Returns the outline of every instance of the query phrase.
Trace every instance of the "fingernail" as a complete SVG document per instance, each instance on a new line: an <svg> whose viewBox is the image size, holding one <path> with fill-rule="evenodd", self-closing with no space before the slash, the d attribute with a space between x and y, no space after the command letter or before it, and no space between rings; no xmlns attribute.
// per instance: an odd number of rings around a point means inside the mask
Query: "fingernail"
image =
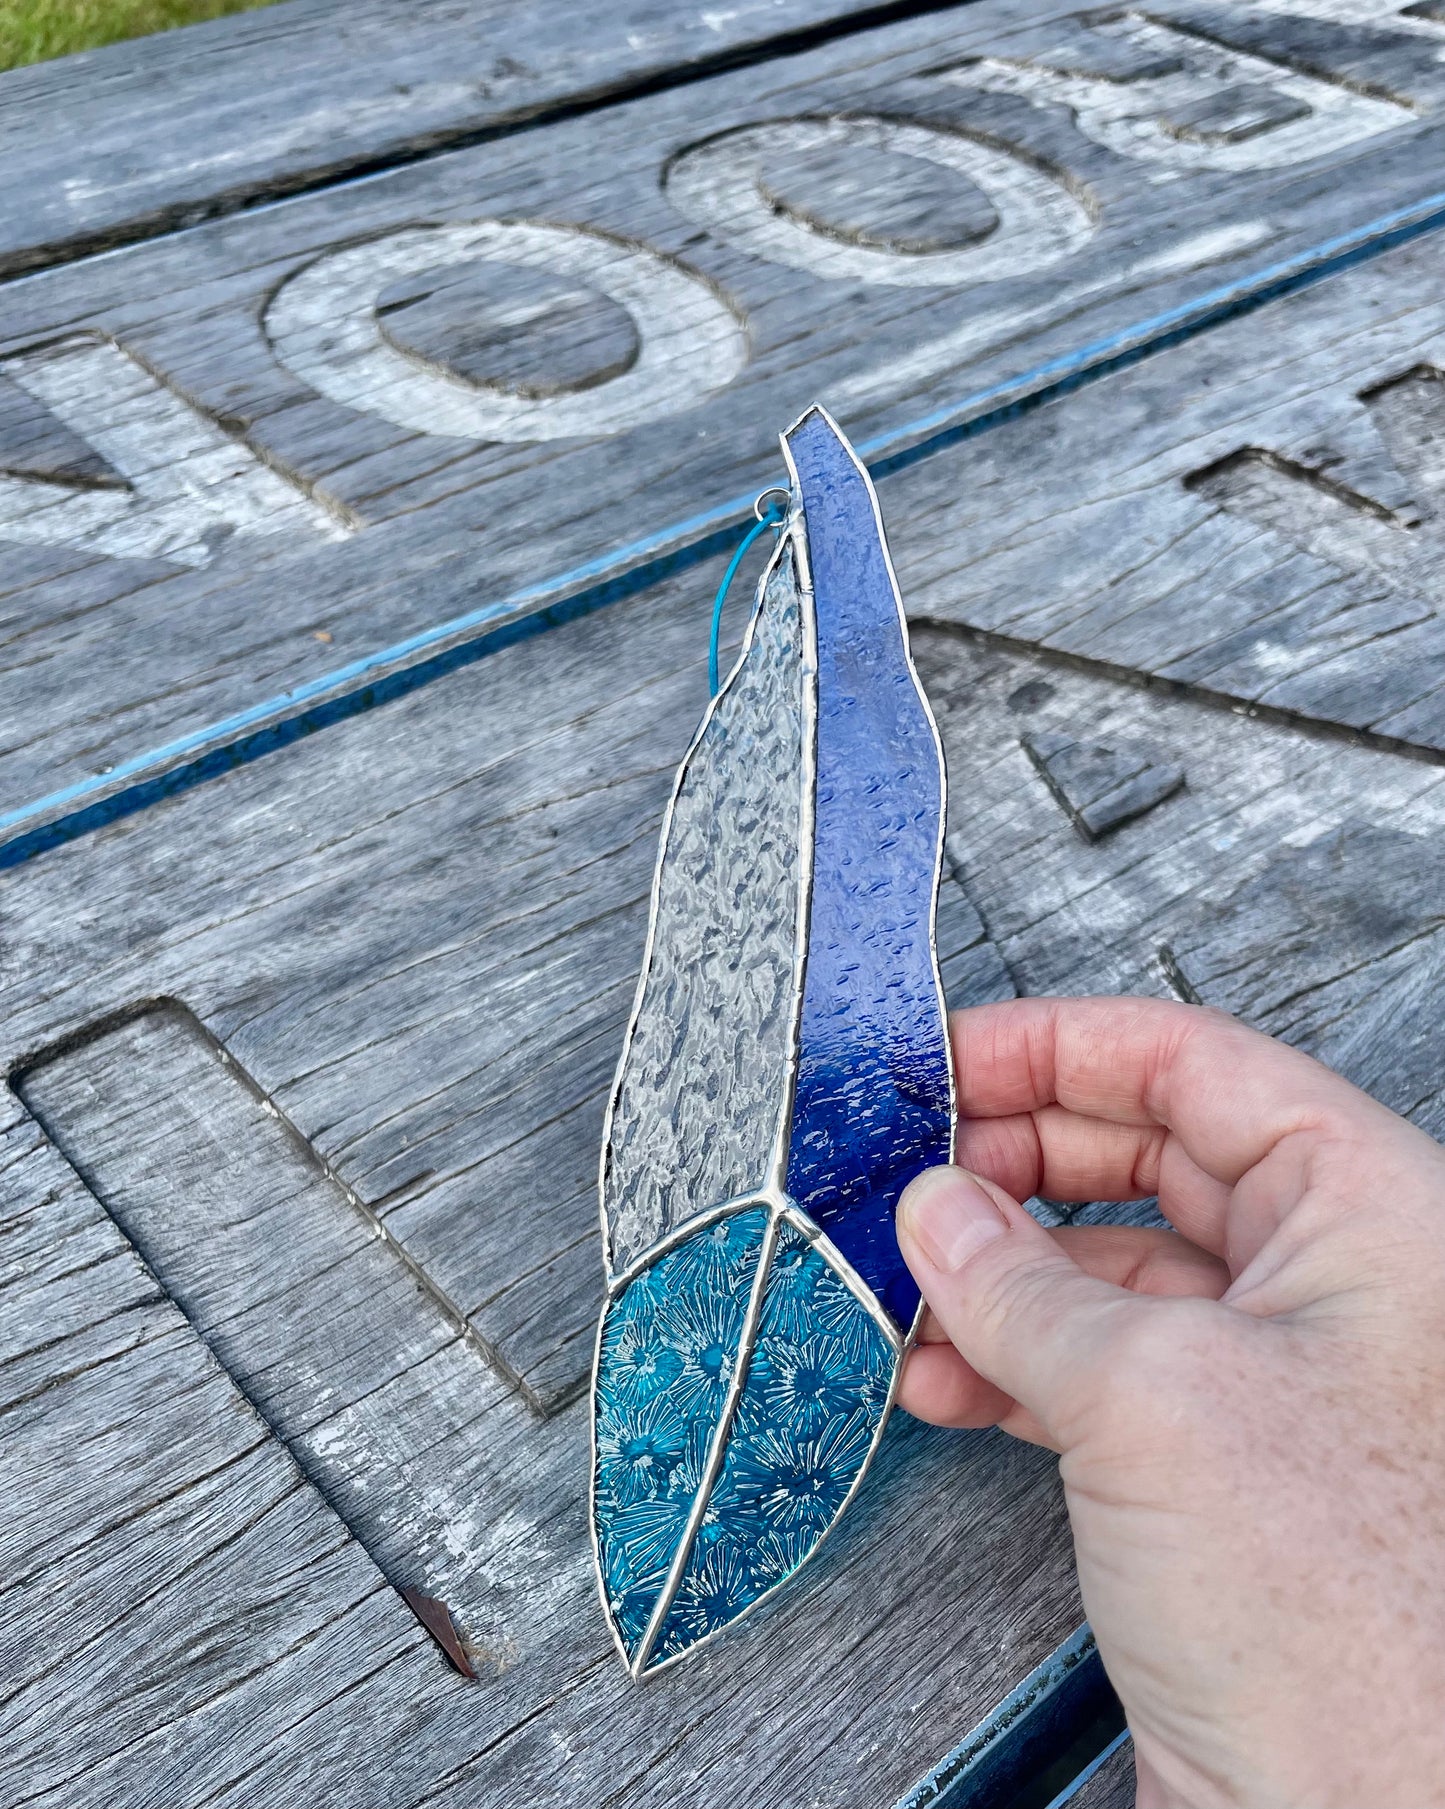
<svg viewBox="0 0 1445 1809"><path fill-rule="evenodd" d="M952 1166L927 1170L906 1187L899 1203L899 1225L914 1239L931 1265L942 1272L957 1272L984 1245L1007 1230L1007 1222L990 1196L969 1172Z"/></svg>

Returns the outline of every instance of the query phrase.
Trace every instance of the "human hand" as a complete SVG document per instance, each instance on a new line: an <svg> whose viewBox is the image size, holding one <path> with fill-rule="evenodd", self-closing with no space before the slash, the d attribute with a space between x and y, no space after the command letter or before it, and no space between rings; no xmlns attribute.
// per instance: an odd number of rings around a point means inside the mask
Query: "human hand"
<svg viewBox="0 0 1445 1809"><path fill-rule="evenodd" d="M898 1215L901 1247L932 1310L900 1385L902 1405L935 1424L1002 1427L1059 1451L1085 1608L1134 1735L1139 1806L1236 1804L1379 1809L1445 1804L1445 1150L1320 1064L1213 1011L1145 999L1024 1000L955 1014L952 1029L961 1102L955 1167L928 1171L905 1192ZM1176 1231L1102 1226L1043 1230L1017 1202L1035 1193L1071 1202L1155 1194Z"/></svg>

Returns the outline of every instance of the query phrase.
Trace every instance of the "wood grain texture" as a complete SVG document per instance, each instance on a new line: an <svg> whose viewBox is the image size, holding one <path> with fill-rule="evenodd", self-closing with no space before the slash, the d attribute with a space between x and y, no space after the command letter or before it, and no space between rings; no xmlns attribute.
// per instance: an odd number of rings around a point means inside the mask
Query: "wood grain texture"
<svg viewBox="0 0 1445 1809"><path fill-rule="evenodd" d="M1425 37L1171 5L1167 61L1190 93L1220 89L1213 32L1291 84L1292 33L1303 33L1323 135L1284 157L1264 131L1242 143L1256 164L1160 164L1089 135L1089 110L1005 89L998 69L1109 70L1118 106L1155 117L1150 33L986 0L979 4L893 26L321 192L11 286L3 352L46 370L44 343L99 332L150 373L170 416L226 438L279 498L267 532L237 529L221 491L189 488L190 541L206 562L187 570L154 534L118 558L91 514L138 509L112 461L110 489L75 498L73 444L37 445L33 419L18 419L14 457L34 501L26 532L55 531L55 544L16 552L4 595L0 795L17 805L535 582L665 530L776 476L776 427L821 395L858 438L890 429L1418 196L1445 72ZM985 200L1001 223L987 238L930 250L907 238L951 181L955 240ZM1365 117L1352 102L1364 67L1393 70L1390 105ZM35 481L44 457L67 487ZM480 304L479 335L461 320Z"/></svg>
<svg viewBox="0 0 1445 1809"><path fill-rule="evenodd" d="M511 1397L515 1383L468 1333L459 1313L410 1267L376 1221L323 1169L263 1096L181 1008L152 1006L46 1058L16 1078L24 1103L145 1259L146 1265L312 1484L396 1587L443 1600L461 1631L472 1664L494 1663L509 1638L498 1583L469 1563L485 1466L527 1420ZM543 1523L523 1535L540 1565L565 1565Z"/></svg>
<svg viewBox="0 0 1445 1809"><path fill-rule="evenodd" d="M902 474L885 486L885 504L910 526L899 550L901 579L916 611L1107 668L1137 672L1172 686L1431 750L1445 751L1444 644L1438 599L1445 549L1442 536L1445 322L1436 302L1445 247L1428 240L1200 339Z"/></svg>
<svg viewBox="0 0 1445 1809"><path fill-rule="evenodd" d="M811 1577L715 1651L634 1696L609 1649L584 1555L585 1410L576 1399L602 1283L593 1182L603 1099L637 968L657 824L675 763L705 698L701 638L683 603L705 572L523 645L19 870L8 880L0 1054L10 1071L135 1000L179 996L531 1391L547 1418L505 1388L485 1414L493 1436L428 1391L426 1362L356 1403L353 1349L386 1351L401 1324L378 1298L375 1324L335 1341L341 1451L381 1439L366 1400L385 1400L394 1475L420 1456L449 1412L475 1511L451 1575L476 1579L468 1637L494 1660L480 1689L435 1689L441 1670L371 1683L320 1725L261 1740L229 1734L225 1760L246 1778L195 1800L263 1803L370 1788L383 1752L386 1803L561 1800L735 1805L738 1788L778 1808L893 1800L1077 1623L1069 1559L1052 1467L1038 1454L897 1422L870 1488ZM1437 767L1260 721L923 625L914 638L954 774L950 855L972 898L945 913L945 953L982 996L1050 988L1167 991L1177 969L1197 992L1315 1049L1428 1126L1439 1126L1438 887L1429 883L1445 777ZM1020 744L1020 734L1081 732L1110 745L1144 743L1188 770L1187 787L1095 843L1084 845ZM112 1802L179 1776L160 1733L94 1769ZM307 1289L323 1202L287 1194L288 1232L271 1253L278 1280ZM128 1162L136 1155L84 1098L47 1106L60 1136L71 1109ZM43 1522L51 1483L26 1511Z"/></svg>
<svg viewBox="0 0 1445 1809"><path fill-rule="evenodd" d="M486 1689L446 1714L432 1704L432 1686L397 1701L370 1687L352 1705L366 1732L254 1745L229 1734L228 1763L261 1769L247 1779L246 1801L295 1800L297 1777L326 1776L331 1801L387 1753L387 1800L735 1800L741 1775L779 1803L851 1804L860 1775L884 1801L906 1784L1070 1627L1076 1611L1051 1464L995 1440L958 1440L897 1424L870 1496L838 1537L830 1566L702 1670L636 1696L611 1655L595 1600L585 1546L586 1411L580 1402L541 1421L507 1389L491 1407L476 1381L440 1402L436 1358L396 1370L407 1319L376 1286L341 1282L334 1237L337 1202L276 1175L264 1217L225 1207L244 1167L223 1103L198 1083L189 1056L134 1044L134 1028L26 1070L23 1090L254 1390L300 1423L312 1446L374 1510L424 1524L441 1415L458 1410L455 1487L468 1497L440 1594L458 1595L459 1576L473 1583L467 1624ZM281 836L250 882L228 858L190 895L213 928L153 893L149 936L117 871L127 926L97 987L45 959L44 999L9 1056L43 1023L52 1031L95 1023L112 1001L156 987L190 994L275 1099L275 1068L252 1057L279 1035L297 1054L286 1110L351 1183L373 1168L379 1208L412 1253L429 1244L429 1274L468 1276L516 1369L537 1350L536 1383L575 1389L601 1296L593 1177L601 1104L631 986L670 759L703 698L691 619L651 599L583 625L567 674L518 647L455 687L460 713L397 790L374 726L430 737L434 700L369 720L363 742L311 792L284 761L237 775L243 787L265 775L274 784L234 821L246 843ZM18 876L17 891L70 868L74 930L100 905L89 877L63 856ZM151 1790L166 1791L162 1742L140 1742L130 1768L97 1773L124 1800L148 1763ZM976 1555L963 1595L939 1601L926 1581L959 1539ZM635 670L616 706L596 718L603 673L651 648L651 672ZM562 720L508 705L546 668ZM413 999L400 1043L392 1042L383 995L398 983ZM948 926L948 955L965 962L978 926L958 907ZM775 1751L785 1700L808 1705L788 1751ZM511 899L512 928L476 908L496 883ZM531 1331L502 1277L546 1300ZM960 1653L943 1692L931 1676L940 1636ZM856 1650L819 1692L816 1650ZM134 1193L134 1173L173 1178L159 1205ZM480 771L458 791L458 724ZM312 858L301 855L296 804L309 792ZM422 835L412 859L396 859L396 830L405 821ZM376 1510L387 1472L417 1476ZM396 1177L433 1176L385 1202ZM274 908L287 890L297 914L285 929ZM344 733L297 753L342 753ZM237 949L237 931L258 913L257 939ZM772 1781L758 1785L758 1754L772 1752ZM478 1051L476 1029L491 1019L498 1039ZM368 920L376 938L366 951L350 928ZM165 1098L164 1113L145 1113L148 1094Z"/></svg>
<svg viewBox="0 0 1445 1809"><path fill-rule="evenodd" d="M732 1639L639 1695L612 1656L585 1552L585 1377L602 1287L594 1186L602 1110L638 968L659 815L704 699L705 605L718 571L706 565L164 804L7 876L0 1058L19 1091L0 1125L0 1411L7 1419L2 1797L21 1803L591 1803L777 1809L893 1801L1077 1624L1079 1611L1054 1467L1039 1454L896 1422L866 1493L813 1573ZM12 362L0 403L0 468L86 520L79 543L7 547L1 757L20 797L516 583L771 475L771 435L797 402L835 383L867 431L1022 363L1414 190L1441 78L1430 23L1385 28L1324 0L1310 14L1177 6L1149 29L980 4L527 134L433 162L12 287L10 355L99 330L83 400L123 368L136 428L119 453L36 399L63 360ZM881 495L951 769L953 809L938 940L951 1001L1118 987L1215 1002L1314 1051L1437 1134L1443 1129L1437 617L1445 360L1437 246L1425 240L896 474ZM375 345L501 411L596 405L593 439L448 441L314 393L277 357L276 296L366 235L453 228L490 211L564 233L564 263L440 258L434 236L378 279L340 384L379 369ZM747 363L702 406L603 437L622 384L670 341L647 326L655 259L689 299L653 395L747 339ZM482 1682L454 1678L384 1576L451 1603ZM1016 261L1000 281L918 283L919 262L989 249ZM769 205L763 256L749 211L708 213L739 169ZM306 357L324 359L328 294L292 311ZM1152 1205L1038 1205L1048 1219L1151 1218ZM1012 188L978 150L1021 144L1037 162ZM1308 163L1268 159L1321 119L1336 136ZM1110 147L1131 104L1154 162ZM1129 1800L1117 1761L1088 1786L1100 1803ZM187 492L175 471L219 452L240 450ZM151 534L140 556L117 557L102 533ZM830 122L803 140L771 129L803 114ZM246 517L233 485L286 503Z"/></svg>
<svg viewBox="0 0 1445 1809"><path fill-rule="evenodd" d="M313 846L269 855L248 879L249 854L195 871L180 925L169 903L141 911L129 974L56 1011L68 983L57 969L43 988L48 1002L19 1037L25 1054L140 998L176 995L189 1005L356 1197L377 1212L446 1297L548 1412L576 1395L586 1374L600 1289L595 1194L602 1116L640 963L657 832L675 766L706 701L696 626L680 606L680 586L479 667L470 728L431 711L427 694L367 720L342 792L330 777L310 799ZM1011 985L975 916L947 893L940 939L945 981L953 998L998 996ZM294 820L287 760L274 778L265 817L279 826ZM384 806L374 782L402 743L417 742ZM395 815L424 838L395 866ZM478 1218L478 1198L526 1200L524 1208ZM141 927L147 919L175 945L175 966ZM397 1036L406 1084L377 1050ZM197 795L198 820L211 818L211 799Z"/></svg>
<svg viewBox="0 0 1445 1809"><path fill-rule="evenodd" d="M942 631L915 631L921 666L939 711L958 801L949 846L993 940L1024 992L1126 991L1201 998L1311 1051L1437 1136L1445 1126L1440 1083L1445 1047L1430 1000L1441 984L1438 830L1445 792L1441 767L1265 723L1240 714L1022 656L955 642ZM1189 773L1188 785L1148 814L1085 846L1015 737L977 732L990 706L1033 730L1062 733L1074 724L1105 740L1142 741L1169 752ZM1030 689L1023 709L1009 707L1022 679Z"/></svg>
<svg viewBox="0 0 1445 1809"><path fill-rule="evenodd" d="M476 262L448 266L446 262L382 289L374 309L383 337L403 353L428 366L450 369L473 382L528 401L590 388L617 378L634 365L642 348L632 318L620 304L593 290L517 265Z"/></svg>
<svg viewBox="0 0 1445 1809"><path fill-rule="evenodd" d="M1127 1739L1103 1764L1069 1801L1070 1809L1134 1809L1136 1794L1133 1745Z"/></svg>
<svg viewBox="0 0 1445 1809"><path fill-rule="evenodd" d="M675 600L646 599L580 625L567 650L534 642L460 676L452 694L474 734L469 781L458 773L456 727L426 697L296 752L347 756L312 788L284 757L234 776L266 787L230 821L241 839L216 866L177 865L182 907L114 871L117 943L87 982L49 955L35 1008L3 1056L25 1093L254 1394L293 1419L298 1452L383 1556L409 1538L434 1592L455 1603L484 1683L459 1700L434 1677L338 1693L337 1720L252 1742L226 1723L223 1782L189 1779L184 1801L293 1802L297 1792L389 1802L675 1801L733 1809L741 1779L759 1803L890 1801L1072 1626L1078 1614L1052 1464L993 1438L956 1439L898 1421L869 1489L813 1577L736 1641L639 1694L617 1665L594 1593L585 1535L586 1410L577 1393L602 1292L594 1181L602 1105L635 975L658 819L676 757L702 704L704 677ZM102 1029L113 1006L158 994L188 997L264 1091L485 1333L551 1416L460 1364L451 1384L419 1314L362 1274L369 1246L337 1245L355 1210L268 1155L261 1198L234 1191L253 1166L254 1101L238 1127L214 1065L201 1076L184 1044ZM182 1791L161 1733L98 1765L87 1788L115 1802ZM16 875L12 895L68 874L78 890L41 908L31 927L42 937L110 910L64 854ZM982 996L999 984L998 962L977 959L981 931L963 903L946 920L950 967ZM943 1600L929 1586L959 1541L972 1553L969 1576ZM25 990L37 948L7 942L6 981ZM957 1657L942 1691L934 1674L941 1640ZM37 1065L34 1057L72 1030L81 1041ZM401 823L420 833L412 855L397 858ZM243 880L253 834L270 850ZM39 1761L22 1742L13 1760L21 1774ZM820 1684L817 1651L841 1655ZM295 1056L278 1090L280 1044ZM106 846L142 850L122 829Z"/></svg>
<svg viewBox="0 0 1445 1809"><path fill-rule="evenodd" d="M442 1696L461 1685L435 1673L428 1640L339 1521L319 1501L75 1175L11 1098L0 1122L0 1472L7 1512L0 1530L0 1728L0 1793L9 1804L121 1801L202 1801L245 1768L246 1755L312 1718L336 1724L336 1703L380 1673L409 1677Z"/></svg>
<svg viewBox="0 0 1445 1809"><path fill-rule="evenodd" d="M844 28L880 9L852 0L748 0L720 9L638 0L619 8L560 15L554 7L492 0L359 0L340 11L328 0L289 0L259 16L241 15L0 74L0 140L14 184L0 233L0 275L43 266L484 135L514 131L561 108L601 105L627 92L761 54L795 38Z"/></svg>
<svg viewBox="0 0 1445 1809"><path fill-rule="evenodd" d="M1155 759L1155 750L1143 746L1115 747L1075 740L1066 734L1045 732L1022 735L1021 744L1083 838L1089 842L1156 807L1184 784L1184 769L1176 764Z"/></svg>
<svg viewBox="0 0 1445 1809"><path fill-rule="evenodd" d="M860 1769L884 1797L903 1781L906 1755L879 1756L881 1725L910 1724L920 1745L936 1736L927 1675L893 1644L900 1633L934 1646L941 1631L922 1580L960 1536L977 1552L973 1624L996 1624L1006 1596L1018 1616L1000 1651L965 1634L951 1710L962 1717L1057 1634L1055 1597L1068 1599L1067 1569L1053 1562L1032 1573L993 1550L1018 1515L1056 1552L1059 1506L1046 1463L991 1440L952 1440L901 1425L851 1540L839 1539L835 1575L782 1622L677 1684L641 1694L619 1673L596 1608L581 1526L586 1430L581 1407L542 1428L517 1401L479 1422L475 1394L450 1443L473 1491L471 1523L452 1524L452 1564L487 1592L493 1637L512 1619L516 1636L479 1649L476 1598L472 1641L485 1681L469 1690L418 1647L424 1636L241 1407L248 1438L233 1455L224 1443L231 1390L52 1151L20 1120L32 1165L62 1174L53 1192L74 1197L156 1317L143 1364L66 1338L47 1314L46 1365L8 1416L7 1621L5 1800L286 1804L302 1786L323 1801L393 1804L572 1800L665 1803L680 1782L703 1804L727 1805L767 1748L784 1776L760 1801L848 1804ZM440 1406L436 1365L412 1371L412 1391L347 1403L330 1422L330 1457L385 1434L404 1484L382 1508L424 1519L411 1469L446 1458L431 1451L440 1412L462 1408L460 1387ZM869 1656L820 1692L809 1652L861 1640ZM935 1528L919 1545L916 1574L879 1559L905 1543L916 1511ZM789 1698L806 1704L780 1754L773 1732ZM339 1397L360 1380L343 1354L332 1377ZM357 1485L382 1493L387 1479L357 1461ZM103 1382L100 1394L72 1378L80 1363ZM841 1724L850 1730L836 1759L826 1756ZM851 1725L874 1691L880 1704Z"/></svg>

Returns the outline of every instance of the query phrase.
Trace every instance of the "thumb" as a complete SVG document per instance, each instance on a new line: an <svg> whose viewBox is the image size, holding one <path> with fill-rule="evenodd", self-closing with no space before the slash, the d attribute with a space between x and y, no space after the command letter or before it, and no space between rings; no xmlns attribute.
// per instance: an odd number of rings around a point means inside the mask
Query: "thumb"
<svg viewBox="0 0 1445 1809"><path fill-rule="evenodd" d="M897 1229L901 1250L934 1316L969 1365L1033 1415L1056 1446L1068 1441L1060 1435L1085 1399L1093 1363L1125 1318L1150 1309L1152 1303L1083 1272L1019 1203L993 1183L957 1167L939 1167L924 1172L905 1189L898 1206Z"/></svg>

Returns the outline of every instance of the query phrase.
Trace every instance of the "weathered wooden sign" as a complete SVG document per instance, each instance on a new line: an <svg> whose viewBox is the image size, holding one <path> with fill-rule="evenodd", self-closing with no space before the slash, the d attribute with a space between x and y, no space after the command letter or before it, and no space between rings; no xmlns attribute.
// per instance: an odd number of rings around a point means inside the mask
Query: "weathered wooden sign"
<svg viewBox="0 0 1445 1809"><path fill-rule="evenodd" d="M596 1299L594 1160L604 1096L640 950L654 833L672 763L705 691L698 572L496 656L16 871L8 884L3 1057L20 1098L13 1198L38 1252L75 1245L118 1291L99 1295L64 1259L33 1289L33 1396L11 1419L29 1473L62 1490L61 1427L86 1423L100 1354L119 1426L137 1389L173 1399L178 1330L125 1256L124 1233L236 1385L211 1433L254 1455L225 1486L201 1479L217 1448L196 1450L193 1488L212 1491L217 1597L235 1614L275 1616L275 1645L218 1645L215 1669L192 1683L224 1707L227 1762L252 1768L257 1801L305 1776L400 1763L399 1801L484 1787L499 1803L550 1787L587 1795L602 1767L643 1802L685 1788L698 1802L796 1802L803 1770L755 1775L774 1694L808 1687L796 1758L823 1801L891 1800L1067 1631L1078 1613L1049 1465L998 1442L909 1432L837 1556L773 1619L640 1701L619 1676L583 1564L584 1381ZM957 802L949 853L989 932L955 889L945 921L946 975L956 1002L1026 989L1127 987L1219 1002L1314 1049L1431 1127L1441 1122L1432 843L1441 809L1439 768L1317 728L1238 715L1192 687L1146 690L1108 666L963 636L938 620L943 579L914 578L915 646L939 714ZM44 1765L57 1788L90 1774L111 1790L197 1756L149 1725L141 1702L128 1720L100 1716ZM336 1556L298 1571L295 1607L270 1593L296 1507L232 1544L257 1509L255 1471L284 1461L248 1415L247 1398L311 1484L304 1536ZM405 1631L405 1607L376 1594L362 1551L395 1583L444 1599L486 1685L486 1709ZM112 1514L154 1543L175 1513L176 1470L145 1460L116 1479ZM123 1623L151 1651L195 1637L179 1576ZM96 1655L77 1632L74 1658L26 1676L29 1713L48 1726ZM915 489L927 465L882 486L894 546L927 543ZM98 1526L92 1500L23 1534L55 1560ZM303 1628L362 1608L371 1631L349 1641L345 1670ZM1031 455L1045 460L1074 398L1030 418ZM1276 330L1329 295L1324 288L1255 321ZM856 1578L865 1573L881 1618L860 1628ZM961 1573L930 1534L976 1555ZM1372 270L1338 280L1337 299L1376 281ZM927 1650L926 1681L899 1656ZM86 1208L66 1164L102 1204Z"/></svg>
<svg viewBox="0 0 1445 1809"><path fill-rule="evenodd" d="M1445 561L1440 443L1445 421L1445 241L1433 236L1191 343L1096 388L899 474L890 492L917 525L899 558L915 611L1246 706L1366 734L1376 743L1445 752L1445 642L1436 598Z"/></svg>
<svg viewBox="0 0 1445 1809"><path fill-rule="evenodd" d="M12 729L0 765L0 796L31 823L69 805L34 806L79 784L86 799L167 764L348 691L647 559L674 555L736 519L738 494L774 475L773 425L821 396L857 437L915 434L997 382L1047 383L1051 358L1101 361L1164 336L1209 293L1216 313L1293 257L1297 276L1370 221L1433 218L1427 187L1445 31L1424 18L1362 26L1301 11L1184 4L1104 16L982 0L318 192L10 285L0 355L0 516L15 637L0 707Z"/></svg>
<svg viewBox="0 0 1445 1809"><path fill-rule="evenodd" d="M13 1450L50 1497L49 1440L80 1419L94 1359L109 1352L118 1438L147 1452L94 1497L33 1524L56 1564L115 1516L154 1539L195 1485L214 1506L161 1564L154 1607L95 1604L133 1629L154 1670L197 1639L193 1616L274 1616L276 1644L217 1639L215 1661L168 1699L170 1711L204 1691L225 1764L276 1769L247 1793L290 1792L313 1763L339 1792L384 1760L397 1795L438 1796L450 1768L459 1794L674 1797L682 1779L697 1802L794 1801L806 1790L895 1796L1078 1620L1056 1485L1046 1460L987 1438L964 1442L902 1426L835 1564L796 1594L790 1615L641 1694L620 1670L596 1602L586 1538L586 1374L602 1276L596 1252L595 1163L602 1104L635 975L668 760L706 688L694 628L674 595L638 597L551 640L529 641L419 694L11 875L5 992L16 1008L4 1057L22 1104L12 1193L41 1251L74 1234L114 1280L114 1298L60 1268L17 1333L39 1394L12 1414ZM198 1752L137 1728L133 1717L88 1717L53 1758L15 1748L17 1769L68 1793L197 1773ZM366 1563L355 1539L393 1582L445 1599L484 1682L469 1689L407 1631L408 1609L372 1601L340 1664L326 1639L292 1650L298 1623L276 1592L291 1563L308 1626L347 1612ZM240 1389L192 1460L169 1354L130 1343L159 1313L125 1253L122 1231ZM285 1556L296 1506L242 1538L273 1482L253 1483L257 1459L217 1478L216 1440L277 1453L275 1438L311 1483L304 1547L335 1554L320 1570ZM977 1527L976 1601L948 1617L970 1650L938 1691L936 1574L965 1526ZM955 996L999 996L1010 984L961 894L945 910L942 945ZM82 1617L58 1668L32 1646L24 1702L48 1726L96 1660ZM790 1757L761 1781L745 1726L771 1725L793 1691ZM41 939L84 916L110 953L85 975ZM215 1551L206 1607L185 1610L187 1570ZM868 1613L887 1637L860 1638L858 1578L879 1575ZM220 858L179 858L185 818ZM159 855L179 888L135 894ZM148 1453L170 1425L181 1451L163 1466ZM159 1404L141 1425L127 1403L153 1388ZM66 1162L103 1204L83 1213ZM27 971L48 996L20 1003Z"/></svg>
<svg viewBox="0 0 1445 1809"><path fill-rule="evenodd" d="M596 1296L591 1165L606 1079L636 960L668 739L694 712L701 670L675 600L662 595L524 646L26 868L9 885L5 1055L21 1099L322 1494L391 1579L445 1599L489 1686L483 1725L377 1600L339 1675L328 1645L300 1660L277 1634L288 1704L316 1708L293 1739L255 1707L258 1689L235 1673L274 1648L225 1646L195 1685L226 1704L228 1755L294 1782L294 1767L374 1763L426 1703L429 1731L405 1755L418 1794L462 1764L500 1800L540 1784L538 1742L579 1790L595 1764L615 1769L624 1724L648 1755L661 1727L696 1722L697 1677L641 1704L622 1682L592 1607L574 1473L585 1469L586 1318ZM1426 954L1434 907L1423 897L1439 773L1010 653L980 652L935 630L920 645L966 814L951 844L999 939L990 946L955 907L954 997L1006 991L1000 953L1027 985L1186 987L1314 1044L1404 1106L1439 1086ZM906 1434L857 1535L791 1614L704 1662L717 1709L667 1761L699 1801L726 1803L757 1756L750 1721L848 1616L856 1659L808 1682L814 1737L798 1728L815 1788L864 1775L884 1801L1068 1629L1075 1612L1049 1466L995 1442ZM78 1243L34 1301L33 1399L10 1417L16 1458L61 1489L65 1424L90 1424L82 1392L105 1355L125 1457L115 1507L74 1496L72 1538L92 1539L107 1513L158 1539L186 1469L135 1461L159 1428L128 1420L133 1389L174 1389L174 1333L97 1207L84 1210L57 1157L19 1122L12 1189L38 1253ZM1087 846L1020 744L1021 733L1073 732L1102 747L1184 766L1184 789ZM247 1614L257 1572L273 1589L286 1514L230 1549L259 1502L256 1457L213 1497L220 1600ZM170 1762L138 1703L130 1720L100 1716L47 1765L57 1784L95 1766L112 1789ZM184 1577L126 1617L136 1643L195 1638ZM293 1638L306 1616L350 1612L336 1558L270 1611ZM96 1657L72 1620L73 1659L32 1678L24 1701L47 1723ZM910 1713L908 1747L882 1735L911 1705L899 1631L931 1651L926 1708ZM889 1635L858 1638L855 1565L867 1573ZM57 1563L70 1548L52 1507L32 1534ZM799 1778L784 1766L755 1800L794 1802ZM254 1451L239 1399L215 1423ZM1312 874L1335 903L1324 925L1307 913ZM962 1576L926 1528L976 1554ZM614 1731L600 1751L581 1736L602 1720Z"/></svg>

